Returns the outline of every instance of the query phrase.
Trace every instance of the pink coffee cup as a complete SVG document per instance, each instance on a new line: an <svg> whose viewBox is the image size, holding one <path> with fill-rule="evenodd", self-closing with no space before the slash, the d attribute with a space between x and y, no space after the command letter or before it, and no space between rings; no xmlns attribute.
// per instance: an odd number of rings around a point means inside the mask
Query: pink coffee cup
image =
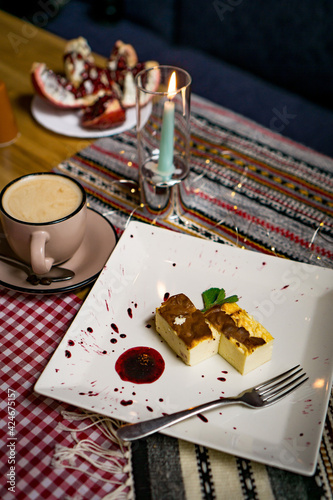
<svg viewBox="0 0 333 500"><path fill-rule="evenodd" d="M65 175L45 172L30 174L19 178L9 183L0 193L0 215L5 235L10 246L20 260L31 265L34 272L38 275L42 275L48 272L52 266L63 263L72 257L81 245L85 234L87 213L86 200L86 194L82 186L76 181Z"/></svg>

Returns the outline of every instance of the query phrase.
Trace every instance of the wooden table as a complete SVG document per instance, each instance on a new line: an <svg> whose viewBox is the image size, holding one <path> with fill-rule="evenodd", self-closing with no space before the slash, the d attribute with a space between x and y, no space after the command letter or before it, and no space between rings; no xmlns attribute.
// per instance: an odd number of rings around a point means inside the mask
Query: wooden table
<svg viewBox="0 0 333 500"><path fill-rule="evenodd" d="M62 55L66 41L33 25L23 21L0 10L0 31L2 35L0 39L0 79L4 81L7 89L19 130L19 138L11 145L0 149L0 190L10 181L19 176L38 171L49 171L60 162L91 143L92 141L65 137L54 133L45 129L35 121L30 111L32 98L34 94L30 78L30 70L34 61L44 62L51 68L57 72L62 72ZM103 58L96 56L97 62L102 62Z"/></svg>
<svg viewBox="0 0 333 500"><path fill-rule="evenodd" d="M39 171L50 171L63 160L90 144L91 140L72 138L56 134L44 128L35 121L30 111L31 103L34 93L30 77L30 72L33 62L44 62L52 69L57 72L63 72L62 57L65 44L65 40L0 10L0 31L3 35L0 39L0 78L5 83L19 131L19 136L13 144L0 148L0 191L10 181L22 175ZM76 294L82 298L85 297L88 289L83 289ZM97 63L103 63L103 57L95 55Z"/></svg>

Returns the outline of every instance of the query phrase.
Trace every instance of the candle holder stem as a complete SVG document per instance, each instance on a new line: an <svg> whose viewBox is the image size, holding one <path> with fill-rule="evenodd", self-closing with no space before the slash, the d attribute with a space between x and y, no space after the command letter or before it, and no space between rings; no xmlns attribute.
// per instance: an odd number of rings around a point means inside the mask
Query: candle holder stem
<svg viewBox="0 0 333 500"><path fill-rule="evenodd" d="M140 198L141 204L151 217L152 216L169 220L179 218L182 214L181 207L183 206L182 199L183 190L186 189L185 182L189 174L189 167L180 157L174 157L174 172L167 177L159 173L157 168L158 164L158 157L148 159L141 167L140 184Z"/></svg>

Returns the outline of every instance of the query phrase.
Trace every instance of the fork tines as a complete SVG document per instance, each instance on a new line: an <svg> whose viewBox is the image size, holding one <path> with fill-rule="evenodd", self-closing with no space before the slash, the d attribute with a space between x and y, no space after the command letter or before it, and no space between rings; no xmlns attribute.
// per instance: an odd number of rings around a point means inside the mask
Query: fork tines
<svg viewBox="0 0 333 500"><path fill-rule="evenodd" d="M306 381L309 379L300 364L296 366L269 380L259 385L255 388L259 393L262 398L267 404L271 404L279 400L295 390Z"/></svg>

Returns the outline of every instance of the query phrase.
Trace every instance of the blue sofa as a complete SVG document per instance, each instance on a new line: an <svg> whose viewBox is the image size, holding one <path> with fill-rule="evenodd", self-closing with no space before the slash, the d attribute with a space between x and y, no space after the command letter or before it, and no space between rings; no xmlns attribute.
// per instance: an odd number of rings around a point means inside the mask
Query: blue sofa
<svg viewBox="0 0 333 500"><path fill-rule="evenodd" d="M163 64L172 64L185 68L193 78L192 91L324 154L333 157L333 3L329 0L235 0L215 0L208 2L204 0L166 0L159 2L152 0L41 0L30 14L31 22L42 23L43 28L68 39L81 35L87 39L93 50L107 57L115 41L119 39L134 45L140 60L154 59ZM37 10L43 12L45 16L37 15Z"/></svg>

